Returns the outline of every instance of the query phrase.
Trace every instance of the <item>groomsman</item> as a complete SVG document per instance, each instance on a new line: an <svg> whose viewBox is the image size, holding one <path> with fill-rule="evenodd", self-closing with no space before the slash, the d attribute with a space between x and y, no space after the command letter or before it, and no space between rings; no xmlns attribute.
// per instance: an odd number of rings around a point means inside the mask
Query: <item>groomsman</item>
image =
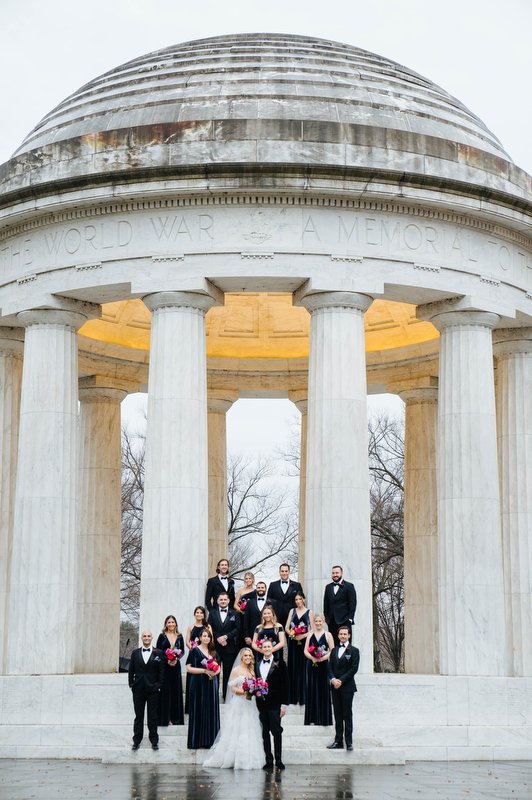
<svg viewBox="0 0 532 800"><path fill-rule="evenodd" d="M347 626L351 637L351 627L354 622L357 603L357 598L355 588L353 584L343 580L343 571L341 566L334 566L332 569L332 582L327 585L325 589L323 604L325 619L329 630L332 634L337 644L339 640L337 634L340 626Z"/></svg>
<svg viewBox="0 0 532 800"><path fill-rule="evenodd" d="M267 587L264 582L260 581L256 585L256 597L248 599L244 613L242 629L244 638L246 645L251 646L253 636L255 629L260 622L263 608L269 603L266 596L267 591Z"/></svg>
<svg viewBox="0 0 532 800"><path fill-rule="evenodd" d="M208 611L216 608L218 596L223 592L227 593L229 597L230 606L233 607L235 603L235 588L234 580L229 577L229 561L224 558L218 562L216 570L216 575L208 579L205 598L205 605Z"/></svg>
<svg viewBox="0 0 532 800"><path fill-rule="evenodd" d="M282 563L279 568L280 580L270 583L268 591L268 598L271 602L275 610L278 621L285 627L290 610L295 607L295 596L297 592L303 592L302 587L300 583L290 579L290 568L288 564Z"/></svg>
<svg viewBox="0 0 532 800"><path fill-rule="evenodd" d="M213 632L215 647L222 666L223 682L223 698L226 698L228 681L237 653L240 628L237 614L229 605L230 601L227 592L222 592L218 597L218 607L211 610L208 620Z"/></svg>
<svg viewBox="0 0 532 800"><path fill-rule="evenodd" d="M327 663L335 722L335 738L332 744L328 745L328 749L343 749L344 735L346 748L350 752L353 748L353 720L352 707L354 694L357 690L354 676L358 670L360 657L359 650L350 644L350 631L348 626L341 626L338 630L339 645L334 648Z"/></svg>
<svg viewBox="0 0 532 800"><path fill-rule="evenodd" d="M153 749L158 751L158 734L157 727L160 690L164 676L165 661L162 652L152 646L152 633L146 629L141 635L142 646L132 651L128 673L128 680L129 686L132 691L135 716L133 731L133 740L132 751L138 750L143 737L145 707L147 707L147 717L149 737Z"/></svg>

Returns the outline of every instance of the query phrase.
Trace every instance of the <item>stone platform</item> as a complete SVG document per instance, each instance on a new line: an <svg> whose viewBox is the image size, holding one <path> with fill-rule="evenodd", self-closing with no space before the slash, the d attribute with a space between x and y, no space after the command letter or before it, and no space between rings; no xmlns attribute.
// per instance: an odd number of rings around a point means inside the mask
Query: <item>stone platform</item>
<svg viewBox="0 0 532 800"><path fill-rule="evenodd" d="M284 722L284 759L287 764L401 764L406 761L505 760L532 759L532 679L514 678L471 678L385 674L357 676L358 693L355 697L355 750L351 753L327 750L325 746L333 740L333 728L304 727L302 709L290 707ZM186 749L186 725L161 730L160 751L153 753L146 737L139 752L130 751L133 713L126 675L107 675L33 676L0 676L0 758L94 759L109 763L168 763L201 764L206 752Z"/></svg>

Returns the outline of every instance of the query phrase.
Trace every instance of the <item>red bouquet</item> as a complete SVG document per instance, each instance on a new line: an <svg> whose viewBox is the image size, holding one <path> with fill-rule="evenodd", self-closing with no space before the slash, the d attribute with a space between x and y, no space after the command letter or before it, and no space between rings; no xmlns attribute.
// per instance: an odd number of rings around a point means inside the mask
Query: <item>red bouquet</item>
<svg viewBox="0 0 532 800"><path fill-rule="evenodd" d="M328 647L324 645L317 646L312 644L308 647L308 651L311 656L318 661L326 655L328 651ZM312 666L317 666L317 664L313 662Z"/></svg>
<svg viewBox="0 0 532 800"><path fill-rule="evenodd" d="M243 598L239 600L239 607L240 611L244 612L247 605L248 601L248 600L244 598Z"/></svg>
<svg viewBox="0 0 532 800"><path fill-rule="evenodd" d="M290 627L289 635L293 638L297 636L306 634L308 631L306 625L299 623L301 624L294 625ZM300 644L302 640L298 640L297 643Z"/></svg>
<svg viewBox="0 0 532 800"><path fill-rule="evenodd" d="M217 661L213 658L205 658L201 660L201 665L206 669L212 672L216 675L220 671L220 667ZM210 675L209 677L211 680L212 678Z"/></svg>
<svg viewBox="0 0 532 800"><path fill-rule="evenodd" d="M165 651L165 655L170 666L175 666L177 659L181 657L182 651L178 648L167 648Z"/></svg>

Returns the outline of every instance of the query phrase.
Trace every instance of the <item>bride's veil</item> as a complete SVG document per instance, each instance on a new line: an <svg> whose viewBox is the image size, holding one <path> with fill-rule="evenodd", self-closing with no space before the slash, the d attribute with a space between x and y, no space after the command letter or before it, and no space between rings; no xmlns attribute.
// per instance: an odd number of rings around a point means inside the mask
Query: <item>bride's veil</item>
<svg viewBox="0 0 532 800"><path fill-rule="evenodd" d="M229 677L228 687L228 691L226 697L225 703L226 707L230 702L232 702L238 698L231 690L231 685L239 676L239 672L241 668L242 664L242 655L245 651L249 651L253 654L251 647L247 646L242 648L236 656L234 661L232 670Z"/></svg>

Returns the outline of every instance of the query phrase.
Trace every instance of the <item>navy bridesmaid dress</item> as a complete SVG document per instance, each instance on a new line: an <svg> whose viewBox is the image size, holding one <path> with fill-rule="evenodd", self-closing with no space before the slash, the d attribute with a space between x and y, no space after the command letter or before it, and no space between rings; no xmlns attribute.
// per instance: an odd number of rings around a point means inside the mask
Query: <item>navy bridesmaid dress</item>
<svg viewBox="0 0 532 800"><path fill-rule="evenodd" d="M307 691L304 721L305 725L316 725L329 726L333 724L332 715L330 687L327 668L327 661L314 665L310 660L306 659ZM320 635L319 641L313 633L309 641L309 645L322 646L329 650L325 634Z"/></svg>
<svg viewBox="0 0 532 800"><path fill-rule="evenodd" d="M164 677L160 693L159 717L158 726L179 725L184 725L183 691L180 660L177 658L177 664L171 668L166 662ZM158 638L156 647L165 653L166 649L171 648L171 644L165 633L161 633ZM182 654L184 653L184 642L183 637L180 633L176 639L175 648L181 650Z"/></svg>
<svg viewBox="0 0 532 800"><path fill-rule="evenodd" d="M208 749L212 746L220 728L219 691L219 683L218 676L211 678L205 674L190 674L189 691L189 716L187 749ZM192 667L203 668L202 661L206 656L196 647L190 652L189 661Z"/></svg>
<svg viewBox="0 0 532 800"><path fill-rule="evenodd" d="M304 654L305 638L299 641L289 636L288 647L288 665L289 703L292 705L304 705L306 700L306 664L307 660ZM292 616L290 627L292 629L299 625L305 625L307 633L309 631L310 621L310 611L308 610L299 618L296 611Z"/></svg>

